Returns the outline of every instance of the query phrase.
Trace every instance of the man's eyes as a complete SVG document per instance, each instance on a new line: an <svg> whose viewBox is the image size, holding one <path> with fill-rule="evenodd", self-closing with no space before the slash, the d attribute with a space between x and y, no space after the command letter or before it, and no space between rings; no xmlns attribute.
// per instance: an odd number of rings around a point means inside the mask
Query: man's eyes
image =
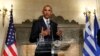
<svg viewBox="0 0 100 56"><path fill-rule="evenodd" d="M46 11L52 11L50 10L43 10Z"/></svg>

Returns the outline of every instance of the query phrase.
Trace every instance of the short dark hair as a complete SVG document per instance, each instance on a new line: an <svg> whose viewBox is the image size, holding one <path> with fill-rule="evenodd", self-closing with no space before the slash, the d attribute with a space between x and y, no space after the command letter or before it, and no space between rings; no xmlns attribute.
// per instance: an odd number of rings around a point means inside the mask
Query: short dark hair
<svg viewBox="0 0 100 56"><path fill-rule="evenodd" d="M44 6L42 12L46 7L50 7L50 8L52 12L52 7L50 5L46 5Z"/></svg>

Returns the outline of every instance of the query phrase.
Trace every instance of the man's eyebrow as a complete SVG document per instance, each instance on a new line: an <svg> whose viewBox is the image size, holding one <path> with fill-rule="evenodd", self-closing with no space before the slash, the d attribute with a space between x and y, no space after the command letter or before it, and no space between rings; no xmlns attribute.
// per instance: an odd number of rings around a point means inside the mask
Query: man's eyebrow
<svg viewBox="0 0 100 56"><path fill-rule="evenodd" d="M52 9L48 9L50 12L51 10ZM43 9L46 10L48 10L47 9Z"/></svg>

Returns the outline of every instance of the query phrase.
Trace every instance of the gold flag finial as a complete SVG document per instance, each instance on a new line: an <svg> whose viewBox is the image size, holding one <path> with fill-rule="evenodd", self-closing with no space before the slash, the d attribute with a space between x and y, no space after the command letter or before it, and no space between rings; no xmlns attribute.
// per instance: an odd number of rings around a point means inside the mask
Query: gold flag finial
<svg viewBox="0 0 100 56"><path fill-rule="evenodd" d="M94 15L96 15L96 10L94 8Z"/></svg>
<svg viewBox="0 0 100 56"><path fill-rule="evenodd" d="M11 4L11 9L13 9L13 4Z"/></svg>

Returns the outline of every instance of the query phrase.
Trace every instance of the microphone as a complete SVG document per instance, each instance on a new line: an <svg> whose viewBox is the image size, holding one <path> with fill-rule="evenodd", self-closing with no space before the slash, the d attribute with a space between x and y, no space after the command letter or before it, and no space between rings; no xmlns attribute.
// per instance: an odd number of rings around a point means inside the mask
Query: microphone
<svg viewBox="0 0 100 56"><path fill-rule="evenodd" d="M52 23L50 24L51 26L50 28L52 40L53 43L54 39L53 34Z"/></svg>

